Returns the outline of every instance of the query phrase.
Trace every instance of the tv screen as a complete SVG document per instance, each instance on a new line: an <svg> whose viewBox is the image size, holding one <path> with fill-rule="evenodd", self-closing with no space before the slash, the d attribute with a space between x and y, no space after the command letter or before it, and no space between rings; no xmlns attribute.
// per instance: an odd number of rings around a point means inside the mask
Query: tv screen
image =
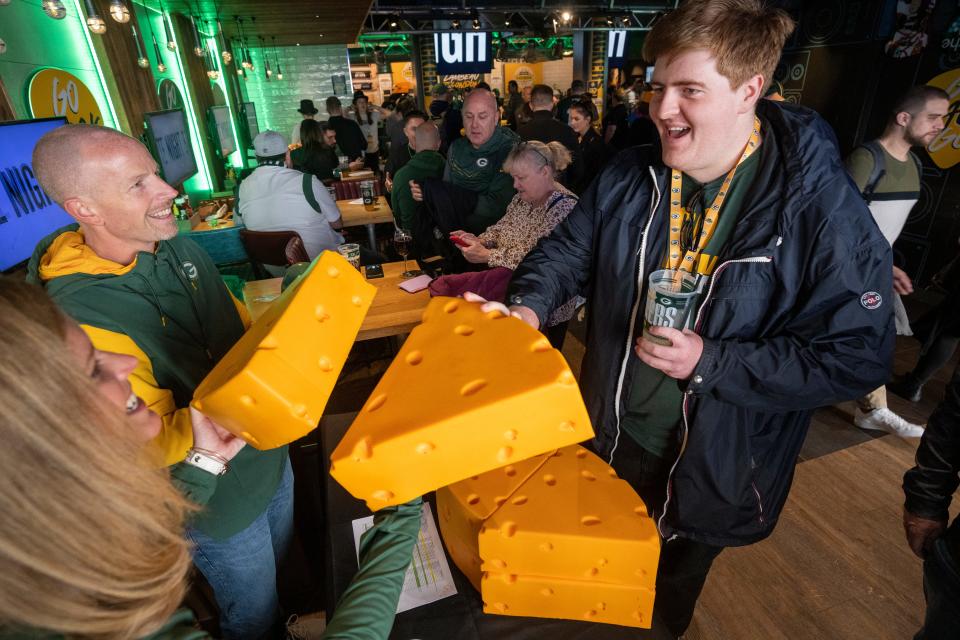
<svg viewBox="0 0 960 640"><path fill-rule="evenodd" d="M39 120L14 121L0 124L0 271L5 271L29 259L38 241L56 229L73 222L72 218L43 191L37 182L32 166L32 153L39 138L49 131L66 124L65 117Z"/></svg>
<svg viewBox="0 0 960 640"><path fill-rule="evenodd" d="M259 133L255 103L251 102L243 102L243 109L247 125L250 141L252 142Z"/></svg>
<svg viewBox="0 0 960 640"><path fill-rule="evenodd" d="M222 157L227 157L237 149L236 141L234 137L230 115L228 107L224 106L213 106L209 108L211 132L214 137L214 141Z"/></svg>
<svg viewBox="0 0 960 640"><path fill-rule="evenodd" d="M188 133L184 111L180 109L143 114L147 129L147 142L160 167L162 177L170 186L178 187L188 178L197 173L197 165Z"/></svg>

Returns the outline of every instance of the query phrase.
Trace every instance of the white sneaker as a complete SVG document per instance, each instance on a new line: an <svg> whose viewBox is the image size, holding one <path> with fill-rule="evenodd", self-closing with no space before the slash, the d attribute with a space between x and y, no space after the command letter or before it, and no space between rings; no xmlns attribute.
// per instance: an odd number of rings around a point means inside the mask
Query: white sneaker
<svg viewBox="0 0 960 640"><path fill-rule="evenodd" d="M326 616L325 612L321 611L300 616L296 615L292 615L287 621L286 626L287 633L286 637L290 640L321 640L326 627Z"/></svg>
<svg viewBox="0 0 960 640"><path fill-rule="evenodd" d="M854 424L861 429L884 431L906 438L920 438L924 431L924 427L907 421L887 408L878 408L866 413L857 407L854 418Z"/></svg>

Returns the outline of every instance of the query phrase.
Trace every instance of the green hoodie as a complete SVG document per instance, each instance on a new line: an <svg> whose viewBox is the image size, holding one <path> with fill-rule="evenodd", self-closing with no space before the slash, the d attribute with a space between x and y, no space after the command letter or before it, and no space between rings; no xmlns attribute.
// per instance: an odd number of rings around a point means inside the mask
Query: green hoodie
<svg viewBox="0 0 960 640"><path fill-rule="evenodd" d="M441 178L444 170L445 161L442 155L436 151L425 150L416 154L402 167L395 173L393 188L391 194L391 204L395 219L401 228L411 230L413 226L413 219L419 214L422 203L416 202L412 197L408 181L414 180L418 181L430 178Z"/></svg>
<svg viewBox="0 0 960 640"><path fill-rule="evenodd" d="M455 185L478 193L479 197L473 213L466 216L466 231L479 234L502 217L514 195L513 180L509 174L502 172L502 166L508 154L520 140L518 135L510 129L498 126L489 140L478 148L474 148L467 138L459 138L451 144L448 154L446 171L444 179Z"/></svg>
<svg viewBox="0 0 960 640"><path fill-rule="evenodd" d="M244 310L230 295L208 255L189 239L177 237L158 243L155 253L139 252L131 265L119 265L96 255L85 243L77 225L69 225L40 241L28 266L28 281L43 285L53 300L84 329L97 349L133 355L139 364L129 378L134 391L163 421L163 429L156 443L166 465L182 460L193 441L188 405L196 387L245 331ZM197 515L192 525L213 538L224 539L244 529L264 511L275 492L287 462L286 447L263 452L246 446L231 462L229 472L217 480L217 486L205 510Z"/></svg>

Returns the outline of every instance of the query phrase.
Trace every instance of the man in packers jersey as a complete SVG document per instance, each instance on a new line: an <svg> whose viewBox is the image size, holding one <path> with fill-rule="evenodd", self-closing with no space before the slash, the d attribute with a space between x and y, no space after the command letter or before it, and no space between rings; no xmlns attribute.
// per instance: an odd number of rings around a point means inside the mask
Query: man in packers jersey
<svg viewBox="0 0 960 640"><path fill-rule="evenodd" d="M797 458L815 408L858 397L885 381L895 346L891 297L891 250L844 171L831 129L816 113L798 106L761 99L794 23L784 11L766 8L761 0L690 0L658 22L645 41L644 59L655 61L650 114L660 133L661 148L637 147L623 152L603 170L571 213L517 268L508 295L511 312L537 327L566 300L583 293L590 301L586 350L580 381L596 434L593 446L642 495L663 539L654 612L676 636L686 630L712 562L724 547L755 543L771 534L788 494ZM666 267L686 272L701 292L685 329L654 327L650 332L671 344L663 346L641 336L650 274Z"/></svg>

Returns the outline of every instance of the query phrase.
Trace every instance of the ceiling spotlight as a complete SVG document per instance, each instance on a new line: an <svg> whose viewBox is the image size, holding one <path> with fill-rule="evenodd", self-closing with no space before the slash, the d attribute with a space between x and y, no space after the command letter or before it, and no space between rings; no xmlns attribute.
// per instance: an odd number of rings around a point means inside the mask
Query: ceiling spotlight
<svg viewBox="0 0 960 640"><path fill-rule="evenodd" d="M479 18L473 18L472 23L472 27L474 30L478 30L481 28L481 24Z"/></svg>
<svg viewBox="0 0 960 640"><path fill-rule="evenodd" d="M605 19L605 20L607 27L612 28L614 27L615 23L613 19L609 16L608 15Z"/></svg>
<svg viewBox="0 0 960 640"><path fill-rule="evenodd" d="M572 15L570 11L563 11L561 14L561 18L562 22L566 24L570 22L571 21L573 16Z"/></svg>
<svg viewBox="0 0 960 640"><path fill-rule="evenodd" d="M621 23L625 26L630 26L632 21L630 16L628 15L624 15L621 19Z"/></svg>
<svg viewBox="0 0 960 640"><path fill-rule="evenodd" d="M388 27L390 32L396 32L399 27L399 16L393 15L389 17L388 23Z"/></svg>
<svg viewBox="0 0 960 640"><path fill-rule="evenodd" d="M505 14L504 25L506 27L510 27L511 25L511 14Z"/></svg>
<svg viewBox="0 0 960 640"><path fill-rule="evenodd" d="M451 21L451 28L455 30L459 30L461 27L460 21L457 19L455 19Z"/></svg>

